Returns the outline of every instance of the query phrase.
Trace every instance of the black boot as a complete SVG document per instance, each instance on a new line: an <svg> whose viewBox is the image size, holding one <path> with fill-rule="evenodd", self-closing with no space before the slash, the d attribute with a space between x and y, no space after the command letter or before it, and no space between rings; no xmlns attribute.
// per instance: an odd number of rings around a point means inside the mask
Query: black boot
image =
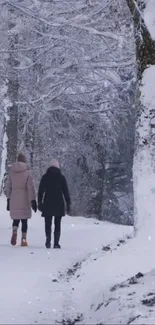
<svg viewBox="0 0 155 325"><path fill-rule="evenodd" d="M48 237L46 237L46 240L45 245L47 249L50 249L51 247L51 239L48 235Z"/></svg>
<svg viewBox="0 0 155 325"><path fill-rule="evenodd" d="M60 232L56 232L55 234L54 232L54 249L60 249L61 247L59 243L60 236Z"/></svg>
<svg viewBox="0 0 155 325"><path fill-rule="evenodd" d="M60 244L54 244L54 249L61 249L61 248Z"/></svg>
<svg viewBox="0 0 155 325"><path fill-rule="evenodd" d="M45 230L46 240L45 244L46 248L49 248L47 249L51 248L51 230L52 218L48 217L45 217Z"/></svg>

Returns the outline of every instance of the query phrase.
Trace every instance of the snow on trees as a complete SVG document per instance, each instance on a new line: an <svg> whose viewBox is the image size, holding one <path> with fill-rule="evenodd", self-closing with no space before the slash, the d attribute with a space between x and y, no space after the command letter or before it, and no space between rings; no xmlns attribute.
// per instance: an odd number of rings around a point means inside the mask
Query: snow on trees
<svg viewBox="0 0 155 325"><path fill-rule="evenodd" d="M134 107L135 89L135 57L133 25L128 9L123 0L113 2L106 0L102 3L98 0L88 1L77 0L79 1L68 0L67 2L49 1L4 0L1 13L5 12L7 16L6 23L3 21L3 36L7 41L1 49L0 54L2 65L8 67L7 55L13 56L10 67L17 80L16 94L12 97L18 113L18 141L15 140L17 147L26 151L37 181L48 165L53 155L59 159L68 179L73 197L73 213L96 217L122 223L133 223L133 195L132 172L134 144L135 111ZM9 42L6 31L10 10L14 16L16 41L13 49L9 48ZM13 120L11 116L10 123L14 129ZM8 155L10 150L8 140Z"/></svg>

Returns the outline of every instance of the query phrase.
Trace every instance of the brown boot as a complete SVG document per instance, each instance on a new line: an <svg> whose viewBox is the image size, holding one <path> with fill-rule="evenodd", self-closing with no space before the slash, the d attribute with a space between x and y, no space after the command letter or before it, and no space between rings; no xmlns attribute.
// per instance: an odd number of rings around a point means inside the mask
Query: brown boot
<svg viewBox="0 0 155 325"><path fill-rule="evenodd" d="M21 246L23 247L27 247L28 245L26 238L26 233L22 233Z"/></svg>
<svg viewBox="0 0 155 325"><path fill-rule="evenodd" d="M13 231L11 239L11 245L15 246L17 242L17 231Z"/></svg>

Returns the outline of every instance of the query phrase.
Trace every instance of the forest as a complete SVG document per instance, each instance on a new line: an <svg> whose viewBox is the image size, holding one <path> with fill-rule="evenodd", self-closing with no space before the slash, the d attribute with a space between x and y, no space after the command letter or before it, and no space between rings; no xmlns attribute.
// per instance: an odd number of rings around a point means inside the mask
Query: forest
<svg viewBox="0 0 155 325"><path fill-rule="evenodd" d="M81 215L126 224L133 224L133 187L132 172L134 149L136 114L135 110L136 80L136 58L133 21L128 5L122 1L105 1L101 2L97 0L86 1L80 0L57 1L25 0L1 1L0 22L1 28L0 73L1 82L0 93L0 110L1 128L0 132L1 182L1 192L5 191L5 183L8 167L15 159L18 151L25 152L34 175L37 187L41 176L49 165L53 157L59 160L63 171L67 177L72 195L72 215Z"/></svg>

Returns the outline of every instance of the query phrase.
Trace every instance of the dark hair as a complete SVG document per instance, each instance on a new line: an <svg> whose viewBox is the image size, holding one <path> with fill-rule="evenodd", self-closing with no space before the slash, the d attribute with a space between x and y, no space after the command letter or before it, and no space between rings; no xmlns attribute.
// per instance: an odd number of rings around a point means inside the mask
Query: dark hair
<svg viewBox="0 0 155 325"><path fill-rule="evenodd" d="M19 153L17 157L17 161L20 162L26 163L27 161L25 155L23 153Z"/></svg>

